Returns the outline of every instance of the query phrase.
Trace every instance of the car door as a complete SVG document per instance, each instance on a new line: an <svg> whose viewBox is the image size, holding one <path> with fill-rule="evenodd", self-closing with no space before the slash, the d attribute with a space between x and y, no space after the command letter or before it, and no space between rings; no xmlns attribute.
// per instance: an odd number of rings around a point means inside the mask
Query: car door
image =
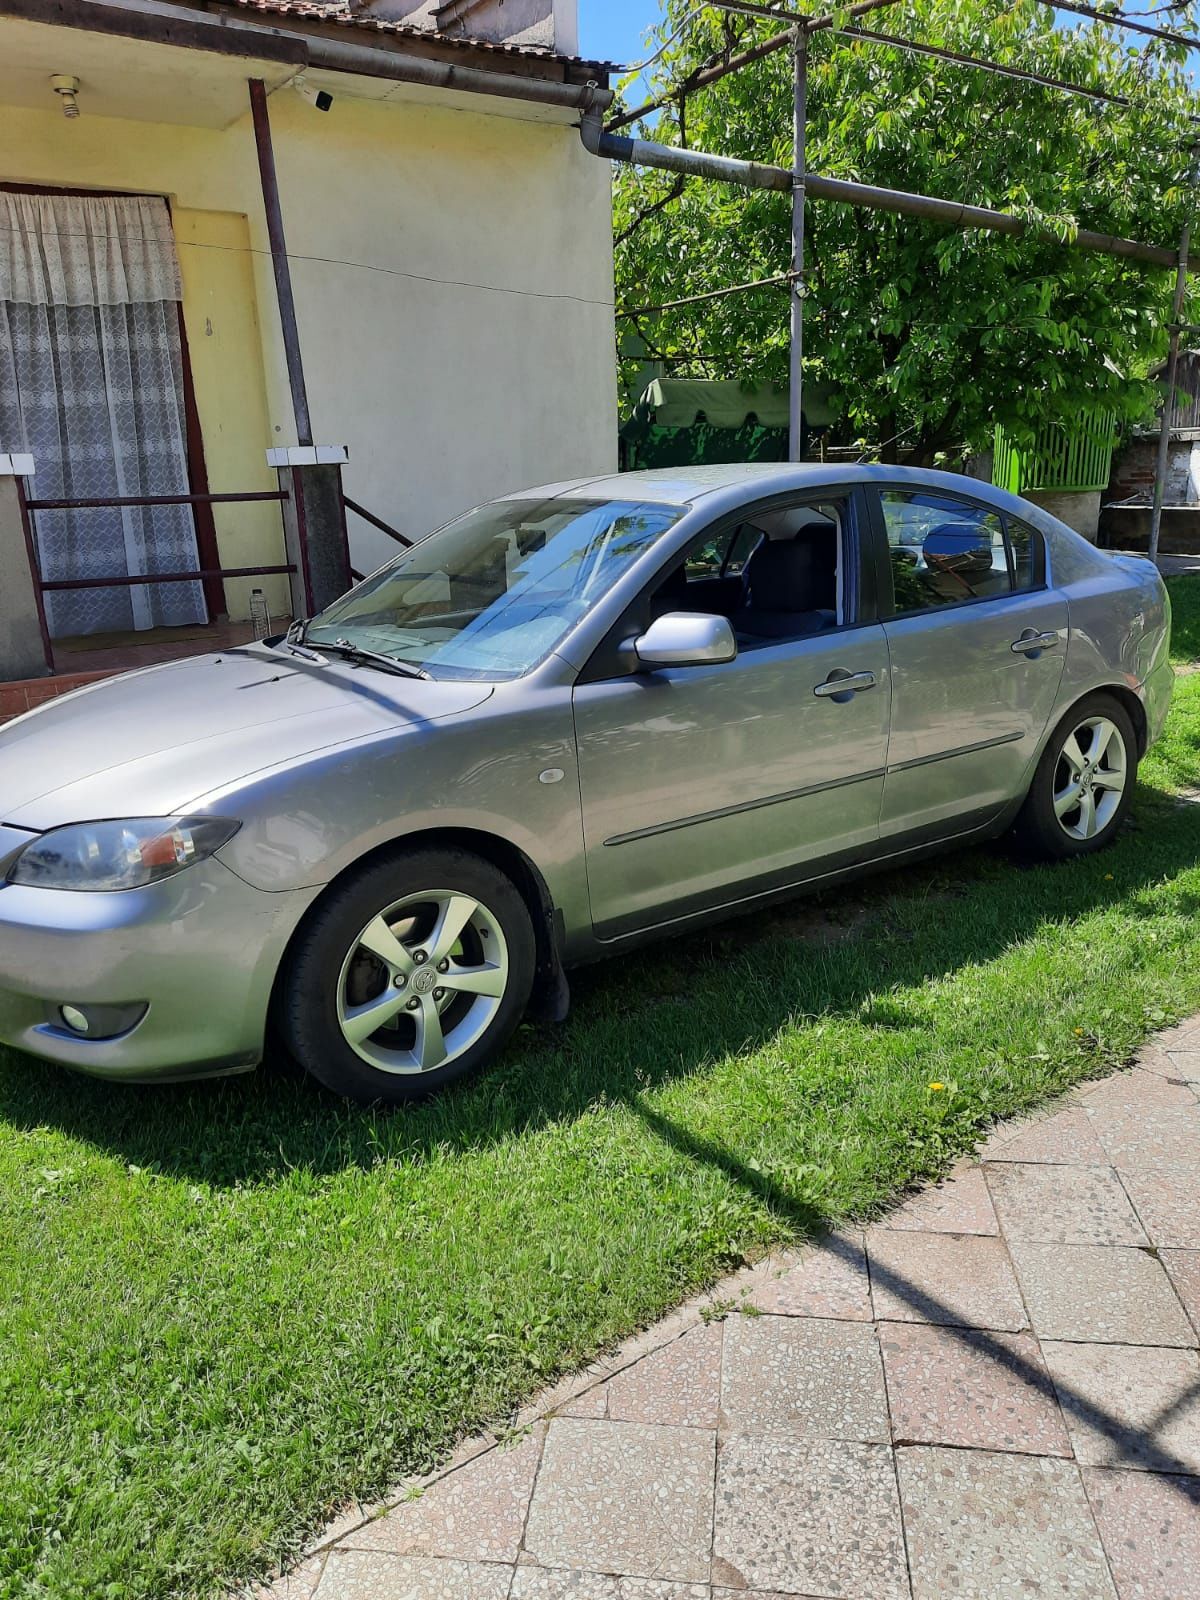
<svg viewBox="0 0 1200 1600"><path fill-rule="evenodd" d="M883 624L890 656L892 687L891 728L881 819L882 840L917 832L951 832L987 819L1022 791L1057 698L1068 641L1067 600L1048 585L1044 539L1031 525L967 497L909 485L877 489L874 526L881 563L880 590L893 596Z"/></svg>
<svg viewBox="0 0 1200 1600"><path fill-rule="evenodd" d="M823 631L755 643L724 664L646 671L595 662L574 687L574 708L589 890L596 936L610 939L738 900L821 872L824 858L868 851L876 844L888 726L889 677L886 641L881 625L862 603L858 572L862 502L850 493L819 497L836 519L839 609L835 625ZM697 582L711 583L713 561L692 560ZM645 608L634 607L629 621L635 633L645 623ZM740 533L734 561L742 560L748 541ZM797 510L810 509L815 497L795 498Z"/></svg>

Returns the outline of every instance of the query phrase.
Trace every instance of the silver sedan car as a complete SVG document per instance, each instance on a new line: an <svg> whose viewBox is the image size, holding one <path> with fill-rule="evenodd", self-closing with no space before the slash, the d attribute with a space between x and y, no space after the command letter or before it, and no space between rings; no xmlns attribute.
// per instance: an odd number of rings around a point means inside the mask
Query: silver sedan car
<svg viewBox="0 0 1200 1600"><path fill-rule="evenodd" d="M274 1036L329 1089L362 1102L411 1100L463 1077L495 1058L525 1011L562 1018L570 966L868 868L1008 832L1038 856L1065 859L1101 848L1122 828L1140 757L1162 728L1171 692L1168 596L1149 562L1102 554L1040 508L963 477L890 467L800 466L689 468L555 484L501 499L453 521L281 638L120 676L52 702L0 730L0 1039L46 1061L133 1083L238 1071L255 1065Z"/></svg>

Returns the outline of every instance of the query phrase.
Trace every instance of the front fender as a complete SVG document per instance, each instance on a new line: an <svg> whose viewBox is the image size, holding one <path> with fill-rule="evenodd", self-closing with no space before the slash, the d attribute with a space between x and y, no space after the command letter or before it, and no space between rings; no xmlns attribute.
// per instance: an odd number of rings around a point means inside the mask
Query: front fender
<svg viewBox="0 0 1200 1600"><path fill-rule="evenodd" d="M581 811L570 700L560 689L527 692L503 711L491 700L486 716L475 712L435 724L406 727L262 772L239 784L198 797L194 808L239 817L243 826L219 855L223 863L253 887L274 892L323 887L370 852L413 835L452 829L480 831L516 847L536 866L569 927L588 924Z"/></svg>

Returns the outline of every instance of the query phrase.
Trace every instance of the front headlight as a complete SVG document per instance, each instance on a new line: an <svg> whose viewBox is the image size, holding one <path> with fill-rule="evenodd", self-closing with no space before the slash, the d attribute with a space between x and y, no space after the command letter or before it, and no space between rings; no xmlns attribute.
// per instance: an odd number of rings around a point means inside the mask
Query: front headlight
<svg viewBox="0 0 1200 1600"><path fill-rule="evenodd" d="M33 840L16 858L6 875L9 883L75 891L106 891L138 888L172 875L213 854L234 835L241 823L227 819L200 816L177 818L143 818L75 824L55 829Z"/></svg>

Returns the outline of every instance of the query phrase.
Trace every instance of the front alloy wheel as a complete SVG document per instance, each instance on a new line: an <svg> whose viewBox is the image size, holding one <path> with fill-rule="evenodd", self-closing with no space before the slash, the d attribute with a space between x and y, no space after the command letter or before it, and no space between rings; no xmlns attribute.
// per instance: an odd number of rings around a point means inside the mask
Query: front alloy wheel
<svg viewBox="0 0 1200 1600"><path fill-rule="evenodd" d="M498 1055L522 1016L532 988L537 950L529 910L516 885L491 862L457 848L397 848L345 875L320 899L298 934L281 978L278 1017L285 1042L303 1067L333 1092L362 1103L398 1103L423 1097L484 1066Z"/></svg>
<svg viewBox="0 0 1200 1600"><path fill-rule="evenodd" d="M496 916L476 897L447 889L436 889L405 897L371 919L354 941L342 965L338 983L338 1022L345 1041L364 1061L379 1071L411 1075L430 1072L452 1063L483 1036L495 1017L509 981L508 948Z"/></svg>

